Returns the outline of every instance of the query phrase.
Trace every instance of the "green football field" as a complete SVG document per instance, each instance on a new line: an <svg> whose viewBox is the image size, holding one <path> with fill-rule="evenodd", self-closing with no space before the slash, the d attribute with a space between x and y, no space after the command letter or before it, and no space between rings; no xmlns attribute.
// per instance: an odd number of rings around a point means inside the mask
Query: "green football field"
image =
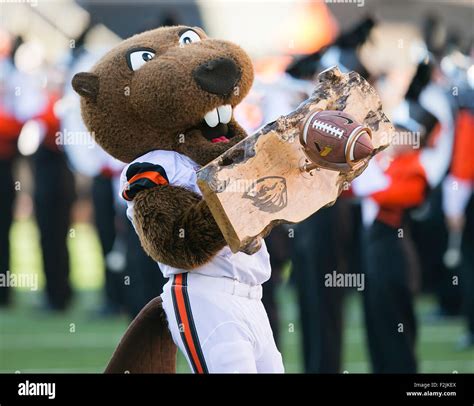
<svg viewBox="0 0 474 406"><path fill-rule="evenodd" d="M129 322L126 317L103 320L93 318L93 312L100 303L100 287L103 281L102 264L97 239L91 226L84 224L77 225L70 231L69 242L72 265L71 279L76 290L74 305L68 313L55 315L45 314L38 310L41 300L43 280L41 276L41 262L37 231L33 223L29 221L15 222L12 232L12 272L19 273L38 272L40 290L15 289L15 306L9 310L0 310L0 372L101 372ZM420 323L417 349L421 372L474 372L474 351L455 351L456 340L464 332L462 319L453 319L433 324ZM346 302L343 362L343 370L349 373L370 372L366 348L365 334L361 311L361 296L353 293ZM300 337L301 331L295 294L291 286L283 284L277 293L281 312L281 349L287 372L298 372L302 370ZM417 300L417 313L420 320L433 308L431 297L422 297ZM190 371L180 355L177 369L183 373Z"/></svg>

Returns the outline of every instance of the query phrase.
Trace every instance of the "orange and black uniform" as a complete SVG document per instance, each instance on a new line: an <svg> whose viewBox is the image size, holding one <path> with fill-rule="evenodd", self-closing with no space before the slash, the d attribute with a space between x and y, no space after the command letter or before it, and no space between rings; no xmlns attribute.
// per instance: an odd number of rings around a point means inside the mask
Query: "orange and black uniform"
<svg viewBox="0 0 474 406"><path fill-rule="evenodd" d="M71 289L69 281L69 257L67 245L68 232L70 228L71 218L71 210L75 195L74 178L67 164L65 155L59 148L56 135L60 130L60 123L54 112L54 104L58 99L58 95L50 94L46 106L36 119L42 121L46 128L45 138L33 156L34 193L35 213L40 233L40 239L43 257L43 266L46 279L46 289L48 305L53 310L63 310L68 304L71 297Z"/></svg>
<svg viewBox="0 0 474 406"><path fill-rule="evenodd" d="M427 185L424 171L419 161L418 152L411 152L395 158L385 172L390 179L389 187L370 196L380 207L375 221L366 231L365 257L366 273L366 283L364 295L364 306L370 355L374 373L414 373L417 369L415 353L416 325L413 302L413 293L410 287L410 263L408 250L410 241L409 233L404 224L404 216L407 210L422 203Z"/></svg>
<svg viewBox="0 0 474 406"><path fill-rule="evenodd" d="M13 165L17 150L17 140L23 124L2 108L0 103L0 273L4 274L10 269L10 252L9 233L13 218L13 208L15 193L13 175ZM10 299L10 288L6 287L0 288L0 306L9 304Z"/></svg>
<svg viewBox="0 0 474 406"><path fill-rule="evenodd" d="M0 160L4 161L13 159L16 154L17 150L17 140L20 133L22 127L22 123L17 120L17 119L2 108L0 103Z"/></svg>
<svg viewBox="0 0 474 406"><path fill-rule="evenodd" d="M472 110L466 108L459 111L456 122L455 139L452 162L450 170L450 174L452 178L471 185L471 191L474 186L474 115ZM472 193L467 203L464 212L465 220L465 224L461 249L462 255L462 261L460 265L460 269L463 304L463 311L467 318L469 332L474 342L474 199Z"/></svg>
<svg viewBox="0 0 474 406"><path fill-rule="evenodd" d="M304 369L306 373L341 373L341 364L344 296L347 292L347 288L329 288L325 285L326 275L336 271L340 273L360 273L360 228L361 224L360 205L354 205L348 198L340 197L333 206L321 210L296 226L291 255L293 274L297 287L302 327L302 335L304 362Z"/></svg>
<svg viewBox="0 0 474 406"><path fill-rule="evenodd" d="M459 179L474 182L474 116L473 112L467 109L461 109L458 114L456 121L454 149L450 172L453 176Z"/></svg>
<svg viewBox="0 0 474 406"><path fill-rule="evenodd" d="M417 151L404 154L397 157L390 164L385 173L390 179L390 185L387 189L373 193L371 197L379 206L378 221L397 229L401 227L404 213L408 209L420 205L425 198L427 186L425 172L419 161L419 154Z"/></svg>

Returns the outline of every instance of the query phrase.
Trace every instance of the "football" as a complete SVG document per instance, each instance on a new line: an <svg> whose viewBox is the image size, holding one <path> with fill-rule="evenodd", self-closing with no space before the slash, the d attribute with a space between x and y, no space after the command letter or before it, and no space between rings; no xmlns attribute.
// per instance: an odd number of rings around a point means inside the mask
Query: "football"
<svg viewBox="0 0 474 406"><path fill-rule="evenodd" d="M300 133L300 141L306 156L314 165L328 169L343 172L348 172L359 162L370 157L373 153L374 148L371 141L371 133L370 129L359 122L352 116L342 111L326 110L324 111L318 110L309 113L302 125Z"/></svg>

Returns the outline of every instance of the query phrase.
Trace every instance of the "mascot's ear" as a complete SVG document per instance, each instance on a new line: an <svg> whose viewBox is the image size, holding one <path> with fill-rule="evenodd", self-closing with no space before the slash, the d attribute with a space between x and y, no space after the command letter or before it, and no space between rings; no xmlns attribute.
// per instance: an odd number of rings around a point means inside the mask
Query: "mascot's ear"
<svg viewBox="0 0 474 406"><path fill-rule="evenodd" d="M72 86L75 91L80 95L86 98L95 102L99 93L99 77L92 73L84 72L79 73L75 74L72 80Z"/></svg>

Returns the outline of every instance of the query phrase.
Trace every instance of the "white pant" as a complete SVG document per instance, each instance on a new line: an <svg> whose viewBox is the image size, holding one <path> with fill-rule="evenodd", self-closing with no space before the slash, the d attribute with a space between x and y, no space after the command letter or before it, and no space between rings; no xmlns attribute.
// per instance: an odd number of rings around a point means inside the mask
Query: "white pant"
<svg viewBox="0 0 474 406"><path fill-rule="evenodd" d="M276 347L266 312L261 301L262 293L261 286L251 286L223 277L210 277L190 272L173 276L164 287L164 291L162 295L163 305L174 342L185 356L192 370L197 373L249 373L253 372L270 373L283 373L284 369L281 355Z"/></svg>

